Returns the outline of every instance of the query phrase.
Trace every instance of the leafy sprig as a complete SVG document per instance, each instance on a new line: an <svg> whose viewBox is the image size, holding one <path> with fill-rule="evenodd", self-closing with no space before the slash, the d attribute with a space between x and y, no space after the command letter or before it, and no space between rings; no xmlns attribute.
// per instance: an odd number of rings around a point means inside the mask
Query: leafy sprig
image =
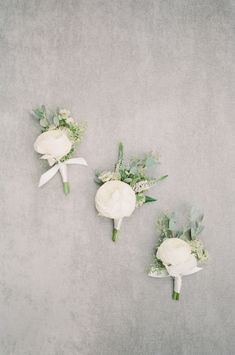
<svg viewBox="0 0 235 355"><path fill-rule="evenodd" d="M130 185L134 191L136 195L136 204L138 207L144 205L142 204L156 201L156 199L152 197L145 195L145 192L155 185L159 182L166 178L168 175L161 176L160 178L154 178L148 175L150 169L156 166L159 162L159 157L151 153L146 154L142 157L135 157L130 159L130 161L124 161L124 148L122 143L120 143L118 153L118 160L114 167L114 171L105 171L96 173L96 182L100 185L108 181L115 180L119 180L124 182Z"/></svg>
<svg viewBox="0 0 235 355"><path fill-rule="evenodd" d="M38 119L42 132L47 132L45 131L57 129L66 130L67 135L71 142L72 142L72 146L70 152L59 160L62 162L71 158L76 148L79 144L83 138L86 127L83 123L79 123L74 120L70 115L70 111L63 109L64 110L58 109L54 112L49 113L44 105L43 105L31 111L36 119Z"/></svg>
<svg viewBox="0 0 235 355"><path fill-rule="evenodd" d="M190 212L188 220L186 224L182 229L178 228L175 217L175 213L169 214L163 214L157 221L157 227L160 232L160 236L158 241L155 247L154 252L153 259L149 269L147 270L150 272L156 272L160 275L166 271L165 267L161 261L162 260L157 259L156 254L159 247L165 239L172 238L178 238L183 240L190 245L192 254L196 257L198 263L203 263L207 261L208 257L208 252L204 247L202 241L197 238L204 228L202 224L203 216L197 209L193 207Z"/></svg>

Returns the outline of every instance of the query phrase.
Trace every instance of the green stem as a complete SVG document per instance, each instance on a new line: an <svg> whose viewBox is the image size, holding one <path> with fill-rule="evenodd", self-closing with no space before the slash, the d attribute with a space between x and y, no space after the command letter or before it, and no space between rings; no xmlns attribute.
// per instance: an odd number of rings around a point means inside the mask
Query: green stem
<svg viewBox="0 0 235 355"><path fill-rule="evenodd" d="M63 188L65 195L69 195L68 194L70 191L69 182L63 182Z"/></svg>
<svg viewBox="0 0 235 355"><path fill-rule="evenodd" d="M112 239L113 242L117 242L116 241L118 237L118 230L115 228L113 228Z"/></svg>
<svg viewBox="0 0 235 355"><path fill-rule="evenodd" d="M119 143L118 156L118 160L122 162L123 160L124 155L123 150L123 144L121 143Z"/></svg>
<svg viewBox="0 0 235 355"><path fill-rule="evenodd" d="M180 293L173 291L172 298L174 300L179 300Z"/></svg>

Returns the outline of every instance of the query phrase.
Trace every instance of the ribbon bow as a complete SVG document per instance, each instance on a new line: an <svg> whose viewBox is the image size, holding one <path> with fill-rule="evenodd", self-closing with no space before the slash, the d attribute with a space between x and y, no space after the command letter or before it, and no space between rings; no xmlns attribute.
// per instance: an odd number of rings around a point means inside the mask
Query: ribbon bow
<svg viewBox="0 0 235 355"><path fill-rule="evenodd" d="M59 162L56 164L46 172L42 174L39 182L39 187L43 186L45 184L55 176L58 171L60 171L64 187L64 191L66 195L69 191L68 179L67 174L67 165L74 165L72 164L88 166L87 165L87 161L83 158L73 158L63 162Z"/></svg>

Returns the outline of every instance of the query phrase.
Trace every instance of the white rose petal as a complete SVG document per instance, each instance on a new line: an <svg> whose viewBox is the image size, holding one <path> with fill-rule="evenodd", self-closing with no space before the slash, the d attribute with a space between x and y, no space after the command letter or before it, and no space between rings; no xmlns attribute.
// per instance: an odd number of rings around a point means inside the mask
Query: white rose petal
<svg viewBox="0 0 235 355"><path fill-rule="evenodd" d="M119 219L130 216L133 212L135 208L136 204L136 197L134 192L132 188L127 184L121 181L108 181L101 186L98 190L96 194L95 200L96 208L100 215L110 218L115 219Z"/></svg>
<svg viewBox="0 0 235 355"><path fill-rule="evenodd" d="M56 162L56 159L49 155L44 155L40 157L40 159L44 159L48 161L49 166L53 166Z"/></svg>
<svg viewBox="0 0 235 355"><path fill-rule="evenodd" d="M197 262L195 257L191 254L190 254L188 258L188 259L181 263L176 265L166 266L166 268L170 276L171 275L173 277L177 277L181 275L183 275L190 274L192 270L196 268L197 266Z"/></svg>
<svg viewBox="0 0 235 355"><path fill-rule="evenodd" d="M157 258L161 260L166 268L170 276L177 278L184 275L188 275L196 272L200 270L197 266L197 262L196 258L192 253L190 245L184 241L178 238L169 238L162 243L158 249L156 254Z"/></svg>
<svg viewBox="0 0 235 355"><path fill-rule="evenodd" d="M68 154L72 147L72 144L64 130L56 129L57 130L53 130L47 131L38 136L34 144L34 147L35 151L44 155L48 155L57 160L58 160L64 156L64 155Z"/></svg>
<svg viewBox="0 0 235 355"><path fill-rule="evenodd" d="M160 246L157 251L157 258L161 260L162 261L164 265L173 265L180 264L186 261L190 255L191 253L191 249L189 245L184 241L178 238L169 238L164 241Z"/></svg>

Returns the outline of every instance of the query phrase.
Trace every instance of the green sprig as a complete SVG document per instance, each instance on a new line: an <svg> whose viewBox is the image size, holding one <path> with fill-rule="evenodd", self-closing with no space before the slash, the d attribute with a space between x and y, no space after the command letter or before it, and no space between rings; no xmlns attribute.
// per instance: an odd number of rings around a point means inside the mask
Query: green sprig
<svg viewBox="0 0 235 355"><path fill-rule="evenodd" d="M159 178L154 178L149 175L149 170L155 167L159 162L159 158L157 154L150 153L146 154L142 157L135 157L130 159L130 161L126 161L124 158L124 148L122 143L120 143L118 149L118 160L115 166L114 172L110 171L104 171L100 173L96 174L96 182L101 185L106 182L112 180L119 180L124 182L130 185L136 194L136 203L137 207L141 206L145 203L154 202L157 200L153 197L144 195L144 192L148 190L155 185L166 178L167 175L162 176Z"/></svg>
<svg viewBox="0 0 235 355"><path fill-rule="evenodd" d="M70 116L65 112L61 113L61 111L59 108L56 112L48 113L45 106L43 105L32 111L33 115L39 120L39 123L43 132L54 129L61 129L66 130L67 135L72 143L71 151L60 159L61 162L65 161L71 158L77 147L81 141L85 133L86 127L83 123L79 123L72 120Z"/></svg>
<svg viewBox="0 0 235 355"><path fill-rule="evenodd" d="M201 240L197 239L197 237L203 230L204 226L202 226L203 214L194 208L192 208L190 212L188 221L184 227L182 228L177 227L177 225L175 217L175 213L169 214L164 214L158 218L157 223L157 228L160 232L160 237L154 249L154 253L153 260L149 268L149 272L155 272L162 273L166 269L162 262L156 257L157 251L159 247L163 242L165 240L169 238L178 238L183 240L187 242L190 246L192 254L195 256L199 264L205 263L208 259L208 253L206 249L205 249Z"/></svg>

